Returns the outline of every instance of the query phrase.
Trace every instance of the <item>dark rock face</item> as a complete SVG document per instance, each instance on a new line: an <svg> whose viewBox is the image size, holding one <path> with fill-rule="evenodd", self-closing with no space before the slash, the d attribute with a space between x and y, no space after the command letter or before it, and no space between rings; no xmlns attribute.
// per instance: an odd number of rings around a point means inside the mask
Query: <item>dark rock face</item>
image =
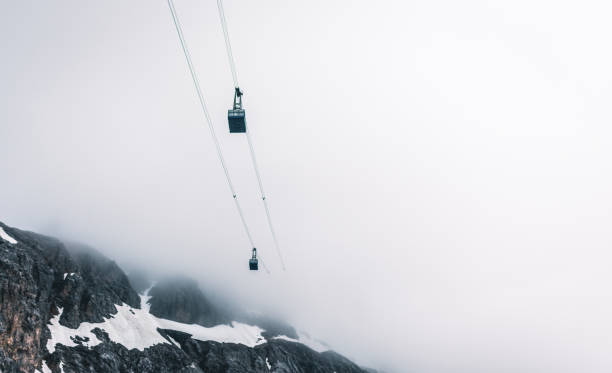
<svg viewBox="0 0 612 373"><path fill-rule="evenodd" d="M229 324L231 320L207 300L198 287L197 283L193 280L182 278L168 279L156 285L150 290L148 295L152 297L149 301L150 306L150 311L154 316L188 324L198 324L203 326L210 327L221 324Z"/></svg>
<svg viewBox="0 0 612 373"><path fill-rule="evenodd" d="M247 372L258 373L332 373L364 373L365 371L345 358L333 352L318 353L301 344L282 340L272 340L267 343L252 348L239 344L211 342L192 339L189 334L168 330L160 330L162 335L171 337L178 345L161 344L155 345L142 351L130 350L103 337L106 342L89 349L82 346L70 348L60 345L47 361L47 365L54 371L59 368L60 361L63 361L63 369L65 373L91 371L103 373L124 372L169 372L243 373Z"/></svg>
<svg viewBox="0 0 612 373"><path fill-rule="evenodd" d="M69 256L60 242L49 238L20 231L0 224L6 233L18 240L18 244L12 244L0 239L0 348L4 357L0 365L0 369L5 372L24 367L31 368L38 364L43 353L44 343L50 335L46 325L55 304L59 303L56 291L61 288L62 275L60 271L74 267ZM55 271L49 263L55 263Z"/></svg>
<svg viewBox="0 0 612 373"><path fill-rule="evenodd" d="M89 248L72 244L68 246L78 270L74 275L68 275L64 281L64 286L61 292L63 312L59 323L76 329L81 322L87 321L94 322L102 322L104 317L108 318L116 312L115 304L125 303L134 308L140 308L140 299L138 295L132 288L127 277L117 264Z"/></svg>
<svg viewBox="0 0 612 373"><path fill-rule="evenodd" d="M101 373L128 372L165 372L169 373L178 372L203 372L196 367L191 367L193 360L178 347L167 344L158 344L141 351L135 349L129 350L122 345L111 342L107 339L101 338L104 342L90 349L80 346L71 348L59 345L56 351L46 360L49 367L54 372L59 372L60 360L64 372L97 372Z"/></svg>
<svg viewBox="0 0 612 373"><path fill-rule="evenodd" d="M206 372L216 373L229 372L233 373L248 372L303 373L321 373L328 372L347 373L364 372L361 368L335 353L331 352L318 353L301 344L282 340L271 340L264 344L251 348L241 345L199 341L191 339L185 342L183 349L195 357L199 357L199 366Z"/></svg>
<svg viewBox="0 0 612 373"><path fill-rule="evenodd" d="M134 372L196 372L219 373L272 372L281 373L298 372L361 373L366 372L342 356L332 352L318 353L302 344L271 338L280 335L298 338L293 327L262 317L246 317L240 320L209 302L193 281L182 279L161 282L150 290L150 312L155 316L187 324L196 323L207 327L229 323L234 320L258 325L267 331L263 334L268 341L252 348L241 344L196 340L186 333L158 328L159 334L167 340L168 344L156 344L142 350L128 348L111 340L106 331L99 328L91 330L101 342L93 347L84 346L85 338L73 337L74 347L56 344L53 354L45 347L51 335L47 323L62 310L59 324L75 329L83 322L97 323L116 314L115 305L126 304L136 309L140 308L140 298L124 273L115 263L92 250L73 244L67 246L55 239L8 227L0 223L5 232L17 240L18 244L11 244L0 238L0 372L9 373L42 371L43 362L53 373L92 372Z"/></svg>

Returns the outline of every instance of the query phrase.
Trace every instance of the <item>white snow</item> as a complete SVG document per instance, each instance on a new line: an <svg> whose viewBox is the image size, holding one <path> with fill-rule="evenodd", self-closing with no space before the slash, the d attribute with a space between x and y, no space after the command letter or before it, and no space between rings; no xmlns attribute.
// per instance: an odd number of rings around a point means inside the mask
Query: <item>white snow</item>
<svg viewBox="0 0 612 373"><path fill-rule="evenodd" d="M156 318L160 328L174 330L184 332L192 335L192 338L204 341L212 340L223 343L232 343L241 344L251 347L267 342L261 334L264 330L258 327L236 322L232 322L232 326L226 325L219 325L209 328L204 327L196 324L184 324L168 320Z"/></svg>
<svg viewBox="0 0 612 373"><path fill-rule="evenodd" d="M91 331L93 328L90 323L83 323L76 329L72 329L59 324L59 320L63 312L63 308L59 308L59 313L50 320L48 327L52 337L47 342L47 350L52 354L55 350L55 345L58 344L73 347L77 345L71 338L78 336L82 338L89 338L88 342L82 342L83 345L90 347L102 343Z"/></svg>
<svg viewBox="0 0 612 373"><path fill-rule="evenodd" d="M274 339L281 339L289 341L303 344L307 346L313 350L318 352L322 352L330 350L328 346L321 342L309 336L308 334L299 331L297 332L299 340L294 339L284 335L274 337Z"/></svg>
<svg viewBox="0 0 612 373"><path fill-rule="evenodd" d="M72 276L76 273L72 272L74 273L64 273L63 279L65 280L67 277L68 276Z"/></svg>
<svg viewBox="0 0 612 373"><path fill-rule="evenodd" d="M42 373L52 373L51 369L47 366L45 361L43 359L42 366ZM40 371L36 370L35 372L37 373L41 373Z"/></svg>
<svg viewBox="0 0 612 373"><path fill-rule="evenodd" d="M232 326L226 325L219 325L208 328L197 324L186 324L155 317L149 313L150 307L148 301L151 297L147 295L148 290L141 297L141 310L135 310L133 311L142 313L141 317L146 318L151 318L153 323L156 324L156 328L175 330L191 334L192 338L204 341L212 340L223 343L234 343L241 344L252 347L266 342L261 334L264 330L258 327L236 322L232 322Z"/></svg>
<svg viewBox="0 0 612 373"><path fill-rule="evenodd" d="M268 358L267 356L265 361L268 369L269 370L271 370L271 366L272 367L270 363L269 362Z"/></svg>
<svg viewBox="0 0 612 373"><path fill-rule="evenodd" d="M53 354L56 344L72 347L77 345L75 337L88 338L86 342L82 340L81 344L87 347L92 347L102 343L91 330L98 328L106 332L112 341L122 345L129 349L143 350L157 344L180 344L170 337L170 342L159 333L157 329L166 329L178 331L190 334L192 338L203 341L211 340L222 343L231 343L242 344L249 347L253 347L267 342L261 333L265 331L257 326L234 322L229 325L217 325L210 328L195 324L186 324L156 317L150 313L148 290L141 296L141 309L136 309L126 304L116 305L117 313L99 323L83 322L75 329L60 325L59 321L64 309L59 308L59 314L54 316L50 321L48 326L51 337L47 342L47 350ZM318 352L329 350L327 346L316 340L311 338L305 333L298 332L298 340L284 336L274 337L303 344ZM43 372L49 368L44 363ZM271 367L266 358L266 364Z"/></svg>
<svg viewBox="0 0 612 373"><path fill-rule="evenodd" d="M168 340L169 338L170 340L175 346L180 348L181 347L180 343L179 343L170 336L167 336Z"/></svg>
<svg viewBox="0 0 612 373"><path fill-rule="evenodd" d="M135 309L125 304L115 306L118 312L109 318L105 318L102 323L91 323L87 322L81 323L77 329L73 329L60 325L59 322L63 309L59 308L59 314L52 318L48 326L52 336L47 343L47 348L50 353L54 353L56 344L71 346L78 345L72 339L78 336L90 338L83 345L92 347L102 342L92 333L92 329L99 328L105 331L111 340L124 346L129 349L143 350L154 345L163 343L170 344L166 339L161 336L157 330L159 328L179 331L191 334L192 338L204 341L212 340L223 343L236 343L252 347L267 342L261 334L264 330L258 327L232 321L232 325L219 325L209 328L194 324L186 324L155 317L149 312L150 306L147 302L150 297L146 295L141 295L141 309Z"/></svg>
<svg viewBox="0 0 612 373"><path fill-rule="evenodd" d="M0 238L10 243L11 244L16 244L17 242L14 238L7 234L1 226L0 227Z"/></svg>

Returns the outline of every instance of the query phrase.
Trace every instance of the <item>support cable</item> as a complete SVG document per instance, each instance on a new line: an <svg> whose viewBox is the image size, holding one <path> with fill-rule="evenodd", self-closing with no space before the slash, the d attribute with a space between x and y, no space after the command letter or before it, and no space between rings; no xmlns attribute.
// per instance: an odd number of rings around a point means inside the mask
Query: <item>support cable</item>
<svg viewBox="0 0 612 373"><path fill-rule="evenodd" d="M217 0L218 7L220 19L222 25L228 58L231 70L235 88L239 87L236 69L232 51L227 24L223 7L222 0Z"/></svg>
<svg viewBox="0 0 612 373"><path fill-rule="evenodd" d="M284 261L277 238L265 194L262 179L256 159L254 148L249 129L247 124L246 129L246 133L248 144L249 145L251 158L258 182L259 189L266 213L267 220L277 253L281 262L282 268L284 271L286 269ZM223 6L223 0L217 0L219 15L224 35L228 59L234 83L235 88L239 88L236 68L231 46L228 29Z"/></svg>
<svg viewBox="0 0 612 373"><path fill-rule="evenodd" d="M281 253L280 249L274 228L266 198L261 177L256 159L255 153L253 145L250 134L247 127L246 135L250 150L252 162L254 167L258 182L262 200L264 206L269 227L275 246L278 255L281 262L282 268L284 270L286 269L283 257Z"/></svg>
<svg viewBox="0 0 612 373"><path fill-rule="evenodd" d="M199 81L191 60L191 56L183 34L179 19L174 6L173 0L167 0L175 27L186 59L202 110L209 128L211 136L215 145L220 163L223 169L226 179L229 188L246 234L251 245L251 247L255 248L253 240L236 193L228 170L226 166L224 157L222 153L221 147L215 132L214 127L205 102L202 91L200 87ZM264 267L268 273L270 273L265 264Z"/></svg>

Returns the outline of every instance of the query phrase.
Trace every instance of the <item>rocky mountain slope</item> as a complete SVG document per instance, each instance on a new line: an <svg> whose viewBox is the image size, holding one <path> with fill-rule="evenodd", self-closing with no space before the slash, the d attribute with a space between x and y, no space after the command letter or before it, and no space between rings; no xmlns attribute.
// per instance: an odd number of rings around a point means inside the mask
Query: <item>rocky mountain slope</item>
<svg viewBox="0 0 612 373"><path fill-rule="evenodd" d="M298 372L361 373L366 371L322 344L275 320L250 316L236 317L211 303L192 280L182 279L164 280L150 287L138 278L130 280L117 264L92 250L67 246L56 239L9 227L0 222L0 372L56 373L87 372L194 372L221 373L270 372L281 373Z"/></svg>

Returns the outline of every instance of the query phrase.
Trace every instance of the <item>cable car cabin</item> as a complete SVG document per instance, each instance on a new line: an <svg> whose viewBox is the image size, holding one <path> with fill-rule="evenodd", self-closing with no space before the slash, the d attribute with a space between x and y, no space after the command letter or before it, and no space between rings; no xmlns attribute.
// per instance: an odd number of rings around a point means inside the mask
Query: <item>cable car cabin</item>
<svg viewBox="0 0 612 373"><path fill-rule="evenodd" d="M228 117L229 127L230 133L245 133L246 131L245 114L245 110L241 109L236 109L232 110L228 110Z"/></svg>
<svg viewBox="0 0 612 373"><path fill-rule="evenodd" d="M249 261L249 269L257 271L258 269L258 260L256 257L256 248L253 248L253 252L252 257Z"/></svg>
<svg viewBox="0 0 612 373"><path fill-rule="evenodd" d="M242 93L238 87L236 87L235 90L233 109L228 110L228 117L229 127L230 133L245 133L246 131L245 111L242 106Z"/></svg>

